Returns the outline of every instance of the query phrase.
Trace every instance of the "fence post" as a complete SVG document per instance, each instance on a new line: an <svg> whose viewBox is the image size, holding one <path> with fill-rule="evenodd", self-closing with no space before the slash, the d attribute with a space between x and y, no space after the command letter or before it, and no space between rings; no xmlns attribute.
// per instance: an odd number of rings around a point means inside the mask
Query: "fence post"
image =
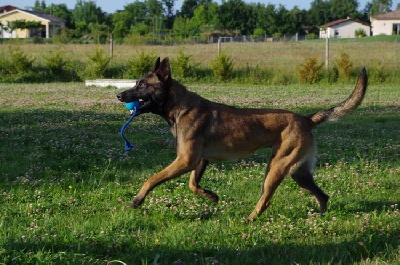
<svg viewBox="0 0 400 265"><path fill-rule="evenodd" d="M218 56L220 54L221 48L221 37L219 37L218 40Z"/></svg>
<svg viewBox="0 0 400 265"><path fill-rule="evenodd" d="M110 48L109 52L110 54L110 58L114 57L113 56L113 36L114 35L110 34Z"/></svg>
<svg viewBox="0 0 400 265"><path fill-rule="evenodd" d="M325 56L325 67L327 72L329 69L329 39L327 35L326 37L326 43L325 47L326 45L325 49L326 47Z"/></svg>

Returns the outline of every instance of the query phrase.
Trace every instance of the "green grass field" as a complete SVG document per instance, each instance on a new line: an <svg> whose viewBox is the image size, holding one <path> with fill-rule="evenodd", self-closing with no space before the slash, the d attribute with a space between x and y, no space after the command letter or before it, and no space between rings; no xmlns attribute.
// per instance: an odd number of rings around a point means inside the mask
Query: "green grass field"
<svg viewBox="0 0 400 265"><path fill-rule="evenodd" d="M294 84L297 77L296 72L298 67L309 57L316 57L319 63L325 63L325 40L311 40L312 41L264 43L223 43L221 50L227 53L234 63L233 67L236 71L257 70L265 70L271 77L270 84L285 84L286 78ZM371 70L372 77L372 70L383 71L387 74L386 81L391 82L397 82L400 78L399 60L400 62L399 43L393 40L389 42L379 37L355 39L339 39L331 40L329 46L329 68L333 68L342 53L347 53L356 72L364 66ZM115 45L112 59L108 66L110 74L118 75L121 70L132 58L136 58L142 53L163 57L169 56L174 61L182 51L190 57L190 65L203 69L210 69L210 63L216 59L218 52L218 44L201 44L193 45L188 44L184 45L172 46L156 45L152 46L144 45ZM69 44L63 45L47 44L43 45L25 44L0 44L0 58L8 58L11 49L17 46L34 61L35 65L43 64L51 53L55 51L61 52L64 59L72 62L76 69L83 71L82 66L88 63L88 56L93 54L94 50L99 46L108 56L109 50L109 45L83 45ZM252 76L248 83L255 83L257 76ZM374 81L371 77L370 81Z"/></svg>
<svg viewBox="0 0 400 265"><path fill-rule="evenodd" d="M249 214L259 197L269 151L262 150L244 160L213 164L207 170L201 184L220 194L220 204L214 204L191 193L187 186L188 175L163 184L150 193L142 207L136 210L129 209L129 203L145 179L165 166L174 159L174 142L165 123L158 117L148 114L137 117L127 129L126 136L137 148L133 151L125 154L124 143L117 133L129 115L123 105L116 100L117 91L112 88L86 88L82 83L54 84L0 84L0 264L249 264L400 264L400 143L399 86L391 84L369 86L364 103L351 115L338 122L326 123L314 130L320 153L315 171L316 181L331 197L328 212L321 218L317 213L317 204L288 177L279 187L268 210L256 221L246 224L243 218ZM208 98L240 107L263 107L284 108L305 114L338 104L352 92L353 85L241 86L193 84L188 88Z"/></svg>

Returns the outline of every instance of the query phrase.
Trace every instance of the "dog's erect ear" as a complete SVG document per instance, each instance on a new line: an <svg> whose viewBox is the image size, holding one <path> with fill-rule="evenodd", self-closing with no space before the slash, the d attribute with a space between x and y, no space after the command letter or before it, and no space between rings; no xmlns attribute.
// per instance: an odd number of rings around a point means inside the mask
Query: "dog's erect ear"
<svg viewBox="0 0 400 265"><path fill-rule="evenodd" d="M156 72L160 66L161 62L160 64L160 57L158 57L155 63L155 64L153 72Z"/></svg>
<svg viewBox="0 0 400 265"><path fill-rule="evenodd" d="M163 83L170 81L171 77L171 71L170 67L169 58L167 57L163 59L163 60L156 71L158 75L158 76Z"/></svg>

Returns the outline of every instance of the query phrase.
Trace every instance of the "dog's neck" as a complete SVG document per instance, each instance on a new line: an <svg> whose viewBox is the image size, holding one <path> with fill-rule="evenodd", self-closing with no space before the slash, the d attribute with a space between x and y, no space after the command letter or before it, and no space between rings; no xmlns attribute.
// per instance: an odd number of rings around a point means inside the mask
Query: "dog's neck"
<svg viewBox="0 0 400 265"><path fill-rule="evenodd" d="M195 93L190 91L183 85L176 80L172 79L169 85L166 89L167 96L163 108L163 110L161 115L171 127L174 124L181 114L191 109L190 106L195 105L200 101L205 99Z"/></svg>

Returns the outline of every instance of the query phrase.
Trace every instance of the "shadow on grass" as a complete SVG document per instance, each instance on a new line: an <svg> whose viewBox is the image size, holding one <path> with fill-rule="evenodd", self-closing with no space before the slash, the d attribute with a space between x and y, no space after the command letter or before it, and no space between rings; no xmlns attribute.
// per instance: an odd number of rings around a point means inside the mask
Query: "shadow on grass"
<svg viewBox="0 0 400 265"><path fill-rule="evenodd" d="M147 114L136 117L126 130L125 135L137 148L129 153L124 152L124 143L119 134L119 130L128 117L118 114L104 113L100 111L86 112L33 109L20 111L6 112L0 112L0 128L2 136L0 140L0 163L3 165L0 170L0 175L11 181L17 177L27 175L40 178L46 175L46 171L59 173L72 172L89 172L106 168L114 167L125 176L131 175L132 171L139 172L146 170L159 171L173 160L175 156L175 143L165 122L155 115ZM333 165L339 161L353 161L363 159L371 161L375 160L384 163L398 162L398 126L400 122L400 118L397 114L399 106L361 108L356 114L337 122L326 123L315 129L315 133L319 152L318 159L320 165L327 163ZM268 161L269 151L261 150L244 160L264 163ZM312 113L315 109L301 109L300 113ZM232 164L236 162L226 162Z"/></svg>
<svg viewBox="0 0 400 265"><path fill-rule="evenodd" d="M269 242L259 246L247 246L244 250L221 247L200 247L184 245L180 247L162 244L147 246L138 246L134 239L119 239L112 242L102 242L99 238L82 242L78 240L66 243L56 241L50 242L42 241L19 243L10 238L2 247L13 251L14 256L8 263L5 259L6 264L14 264L19 262L33 264L44 260L45 253L53 253L52 263L61 264L112 264L104 261L119 261L123 264L228 264L232 265L253 264L310 264L348 264L374 258L378 253L381 260L384 252L398 248L398 234L381 235L377 232L366 235L354 235L351 240L341 242L323 243L305 243L301 244ZM19 260L20 256L25 260ZM27 257L31 258L28 262Z"/></svg>

